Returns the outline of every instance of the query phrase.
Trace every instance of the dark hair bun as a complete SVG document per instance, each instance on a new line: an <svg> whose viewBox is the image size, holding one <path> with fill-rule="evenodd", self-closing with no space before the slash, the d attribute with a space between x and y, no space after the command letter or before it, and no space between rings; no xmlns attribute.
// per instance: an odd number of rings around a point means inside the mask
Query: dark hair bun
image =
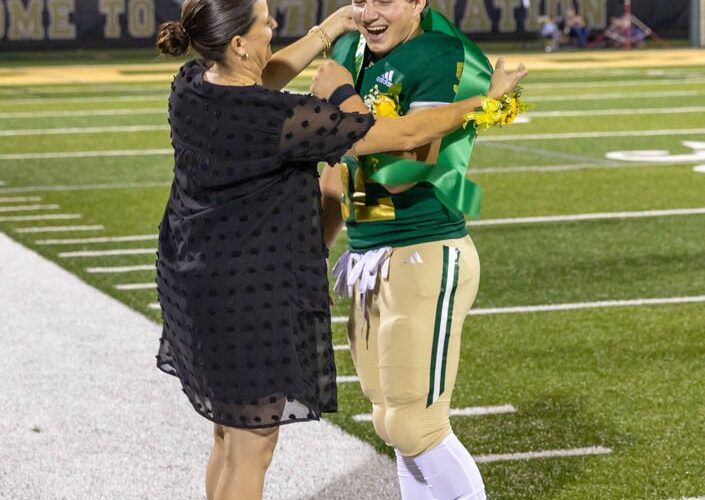
<svg viewBox="0 0 705 500"><path fill-rule="evenodd" d="M190 41L188 35L179 21L170 21L163 23L160 27L156 45L163 54L169 55L177 57L186 53L189 47Z"/></svg>

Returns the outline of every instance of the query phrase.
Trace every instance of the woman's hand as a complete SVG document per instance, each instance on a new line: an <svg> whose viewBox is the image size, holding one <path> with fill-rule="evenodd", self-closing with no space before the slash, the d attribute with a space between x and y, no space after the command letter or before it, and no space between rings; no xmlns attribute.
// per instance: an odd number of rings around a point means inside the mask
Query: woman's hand
<svg viewBox="0 0 705 500"><path fill-rule="evenodd" d="M333 40L348 32L358 30L352 16L353 10L352 5L347 5L347 6L340 8L323 21L320 25L330 37Z"/></svg>
<svg viewBox="0 0 705 500"><path fill-rule="evenodd" d="M335 90L342 85L347 84L353 85L353 79L351 73L345 68L332 60L328 60L322 63L313 79L311 87L311 92L318 97L322 99L328 99Z"/></svg>
<svg viewBox="0 0 705 500"><path fill-rule="evenodd" d="M487 96L498 100L502 96L511 92L528 73L528 71L523 64L519 64L515 70L509 71L505 70L505 63L504 58L500 57L497 61L495 67L491 80L490 87Z"/></svg>

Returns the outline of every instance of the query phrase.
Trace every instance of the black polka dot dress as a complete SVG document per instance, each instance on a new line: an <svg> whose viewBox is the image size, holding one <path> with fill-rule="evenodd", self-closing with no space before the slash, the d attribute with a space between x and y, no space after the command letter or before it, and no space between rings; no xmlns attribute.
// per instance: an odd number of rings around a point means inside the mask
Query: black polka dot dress
<svg viewBox="0 0 705 500"><path fill-rule="evenodd" d="M212 85L203 79L203 67L192 61L181 68L173 83L169 104L172 143L175 151L174 180L158 236L157 281L164 326L156 363L161 370L180 378L183 390L198 413L214 422L232 427L257 428L320 418L320 413L336 411L337 401L328 297L328 287L320 213L320 197L316 161L335 162L358 139L365 135L373 123L371 116L345 113L318 98L267 90L260 86L242 87Z"/></svg>

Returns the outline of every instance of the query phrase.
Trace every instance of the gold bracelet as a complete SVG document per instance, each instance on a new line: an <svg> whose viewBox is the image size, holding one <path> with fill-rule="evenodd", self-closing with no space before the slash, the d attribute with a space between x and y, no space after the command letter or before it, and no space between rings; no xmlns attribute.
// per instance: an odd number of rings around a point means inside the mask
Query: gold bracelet
<svg viewBox="0 0 705 500"><path fill-rule="evenodd" d="M331 39L325 30L321 26L317 25L311 28L308 33L313 33L317 34L323 43L324 46L323 51L323 57L326 58L328 53L331 49L332 43Z"/></svg>

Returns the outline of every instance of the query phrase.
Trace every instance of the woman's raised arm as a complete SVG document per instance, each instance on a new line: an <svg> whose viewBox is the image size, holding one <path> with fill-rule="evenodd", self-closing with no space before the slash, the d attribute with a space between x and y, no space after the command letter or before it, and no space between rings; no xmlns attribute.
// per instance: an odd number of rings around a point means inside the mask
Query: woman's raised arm
<svg viewBox="0 0 705 500"><path fill-rule="evenodd" d="M352 6L346 6L336 11L320 24L320 31L312 31L293 43L281 49L274 54L263 71L263 86L275 90L281 90L294 78L310 65L313 60L324 50L330 51L332 43L340 36L356 28L352 19Z"/></svg>

